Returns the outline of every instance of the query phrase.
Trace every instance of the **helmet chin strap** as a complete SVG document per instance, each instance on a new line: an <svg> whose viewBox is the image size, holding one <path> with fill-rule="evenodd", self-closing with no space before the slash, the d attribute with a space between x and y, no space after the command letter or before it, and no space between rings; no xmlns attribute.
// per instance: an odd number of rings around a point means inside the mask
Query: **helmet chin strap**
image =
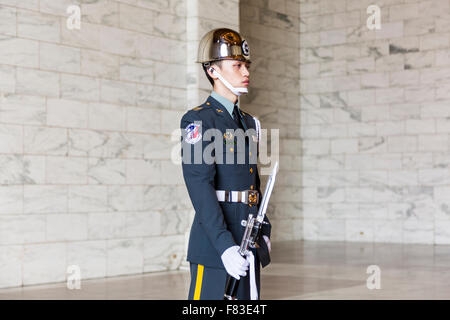
<svg viewBox="0 0 450 320"><path fill-rule="evenodd" d="M243 94L244 93L248 93L248 89L244 87L240 87L236 88L231 85L224 77L213 68L211 67L210 66L208 70L212 72L214 76L218 77L221 82L234 94L237 96L239 96Z"/></svg>

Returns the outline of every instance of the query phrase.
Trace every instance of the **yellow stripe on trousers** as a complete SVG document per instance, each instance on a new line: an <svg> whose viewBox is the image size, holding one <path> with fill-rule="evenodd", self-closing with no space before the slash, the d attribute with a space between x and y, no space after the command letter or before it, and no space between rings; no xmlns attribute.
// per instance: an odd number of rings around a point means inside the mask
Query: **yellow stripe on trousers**
<svg viewBox="0 0 450 320"><path fill-rule="evenodd" d="M201 290L202 282L204 267L203 265L198 265L197 272L196 284L195 289L194 296L194 300L200 300Z"/></svg>

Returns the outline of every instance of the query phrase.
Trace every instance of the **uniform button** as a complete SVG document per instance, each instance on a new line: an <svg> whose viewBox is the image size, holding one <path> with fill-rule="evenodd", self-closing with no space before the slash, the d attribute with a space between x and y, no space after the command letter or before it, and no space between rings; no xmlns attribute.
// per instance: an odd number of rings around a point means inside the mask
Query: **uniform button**
<svg viewBox="0 0 450 320"><path fill-rule="evenodd" d="M250 188L252 191L254 187L253 186L252 184L250 187Z"/></svg>
<svg viewBox="0 0 450 320"><path fill-rule="evenodd" d="M230 151L233 152L235 150L232 148L230 148Z"/></svg>
<svg viewBox="0 0 450 320"><path fill-rule="evenodd" d="M208 102L206 102L206 105L210 105L210 103Z"/></svg>
<svg viewBox="0 0 450 320"><path fill-rule="evenodd" d="M250 173L253 173L253 169L251 167L250 169Z"/></svg>

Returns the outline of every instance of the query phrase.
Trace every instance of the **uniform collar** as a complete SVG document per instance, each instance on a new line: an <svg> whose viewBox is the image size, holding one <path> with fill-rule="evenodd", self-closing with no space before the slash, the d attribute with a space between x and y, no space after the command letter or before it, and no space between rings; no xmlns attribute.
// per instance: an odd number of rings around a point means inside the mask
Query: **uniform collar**
<svg viewBox="0 0 450 320"><path fill-rule="evenodd" d="M228 111L223 104L214 98L212 94L207 98L206 105L208 106L212 106L215 110L217 115L223 118L228 128L236 130L238 128L237 124L233 118L233 117L232 113L228 112ZM246 117L243 117L243 122L242 124L244 128L244 131L247 130L248 126L246 122ZM229 104L233 105L234 104L230 101L224 98L226 100L230 103Z"/></svg>
<svg viewBox="0 0 450 320"><path fill-rule="evenodd" d="M216 91L213 90L211 93L211 97L212 97L218 101L219 103L223 105L230 115L233 115L234 103L216 92ZM239 109L239 98L236 103Z"/></svg>

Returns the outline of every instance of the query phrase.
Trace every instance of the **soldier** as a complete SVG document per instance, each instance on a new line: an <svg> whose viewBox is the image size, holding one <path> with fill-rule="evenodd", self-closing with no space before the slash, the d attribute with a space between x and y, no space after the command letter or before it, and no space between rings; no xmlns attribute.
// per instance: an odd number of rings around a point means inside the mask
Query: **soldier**
<svg viewBox="0 0 450 320"><path fill-rule="evenodd" d="M188 111L181 119L182 139L182 166L184 179L195 210L195 214L190 234L187 257L190 263L191 279L188 299L223 299L227 273L240 281L236 298L244 300L260 295L260 263L264 268L269 262L271 224L266 216L257 249L252 249L255 258L253 269L249 267L250 259L243 257L237 252L245 229L242 222L247 220L249 213L257 214L261 195L257 164L257 156L260 130L259 121L246 112L240 110L238 97L248 92L250 56L248 44L236 31L224 28L209 31L199 42L198 60L213 87L211 94L203 104Z"/></svg>

